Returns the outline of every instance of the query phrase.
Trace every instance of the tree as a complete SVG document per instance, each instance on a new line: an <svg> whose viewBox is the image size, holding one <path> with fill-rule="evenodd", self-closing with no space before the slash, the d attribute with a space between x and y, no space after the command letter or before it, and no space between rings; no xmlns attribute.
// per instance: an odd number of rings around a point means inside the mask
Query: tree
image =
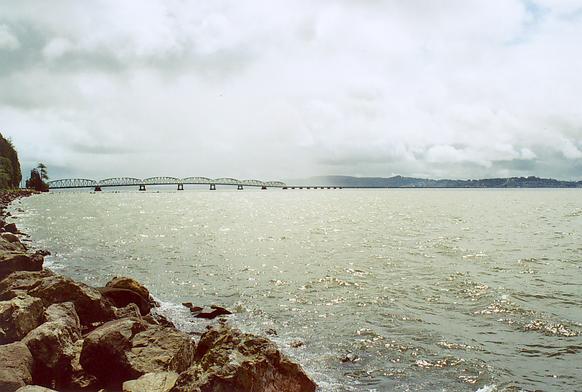
<svg viewBox="0 0 582 392"><path fill-rule="evenodd" d="M33 189L37 191L46 192L49 190L48 184L44 183L43 176L39 168L31 169L30 179L26 181L26 188ZM45 173L46 178L48 178Z"/></svg>
<svg viewBox="0 0 582 392"><path fill-rule="evenodd" d="M40 173L41 178L43 181L49 179L47 167L45 164L41 163L39 163L37 167L37 169Z"/></svg>

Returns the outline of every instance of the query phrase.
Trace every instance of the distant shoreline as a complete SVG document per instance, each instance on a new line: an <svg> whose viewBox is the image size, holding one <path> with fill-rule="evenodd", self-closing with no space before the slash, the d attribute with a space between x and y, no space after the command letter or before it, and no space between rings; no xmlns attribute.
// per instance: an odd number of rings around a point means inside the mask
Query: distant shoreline
<svg viewBox="0 0 582 392"><path fill-rule="evenodd" d="M434 188L452 188L471 189L494 188L500 189L511 188L582 188L582 181L565 181L548 178L542 178L533 176L527 177L516 177L460 180L444 179L427 179L410 177L396 176L386 178L382 177L363 177L341 176L319 176L306 179L287 180L288 187L302 188L311 187L320 187L365 188Z"/></svg>

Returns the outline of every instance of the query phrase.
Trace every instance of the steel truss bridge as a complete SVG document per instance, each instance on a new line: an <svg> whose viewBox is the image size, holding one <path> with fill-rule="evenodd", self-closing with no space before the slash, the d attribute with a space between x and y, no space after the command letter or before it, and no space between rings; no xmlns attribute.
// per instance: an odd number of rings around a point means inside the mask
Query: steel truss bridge
<svg viewBox="0 0 582 392"><path fill-rule="evenodd" d="M279 181L273 181L265 182L257 180L240 180L232 178L220 178L214 179L203 177L189 177L185 178L165 177L154 177L143 179L128 177L119 177L100 180L95 180L78 178L74 179L63 179L48 181L49 189L93 188L96 191L101 191L102 188L109 187L125 187L136 186L142 191L146 191L146 186L165 185L176 185L178 190L183 190L185 185L209 185L210 190L215 190L217 185L222 185L237 186L237 189L241 190L245 187L260 187L261 189L274 188L278 188L287 189L287 185Z"/></svg>

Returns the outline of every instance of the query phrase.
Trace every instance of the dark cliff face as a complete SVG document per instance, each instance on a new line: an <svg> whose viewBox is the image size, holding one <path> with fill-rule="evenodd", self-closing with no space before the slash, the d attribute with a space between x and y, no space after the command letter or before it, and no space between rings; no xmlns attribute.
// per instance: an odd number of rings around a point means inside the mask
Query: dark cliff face
<svg viewBox="0 0 582 392"><path fill-rule="evenodd" d="M11 141L0 134L0 188L18 188L22 179L20 165L17 153Z"/></svg>

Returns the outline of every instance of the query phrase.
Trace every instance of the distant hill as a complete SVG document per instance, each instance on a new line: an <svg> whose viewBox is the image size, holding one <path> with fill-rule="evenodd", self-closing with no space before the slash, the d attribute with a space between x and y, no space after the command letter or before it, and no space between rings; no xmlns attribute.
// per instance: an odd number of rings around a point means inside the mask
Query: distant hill
<svg viewBox="0 0 582 392"><path fill-rule="evenodd" d="M0 189L13 188L18 188L22 178L20 165L17 153L12 143L9 139L4 138L2 134L0 134Z"/></svg>
<svg viewBox="0 0 582 392"><path fill-rule="evenodd" d="M582 181L562 181L554 179L548 179L531 176L527 177L492 178L488 179L466 180L458 180L442 179L438 180L398 176L386 178L380 177L324 176L319 176L301 180L290 180L286 183L290 185L317 186L333 186L363 188L582 188Z"/></svg>

